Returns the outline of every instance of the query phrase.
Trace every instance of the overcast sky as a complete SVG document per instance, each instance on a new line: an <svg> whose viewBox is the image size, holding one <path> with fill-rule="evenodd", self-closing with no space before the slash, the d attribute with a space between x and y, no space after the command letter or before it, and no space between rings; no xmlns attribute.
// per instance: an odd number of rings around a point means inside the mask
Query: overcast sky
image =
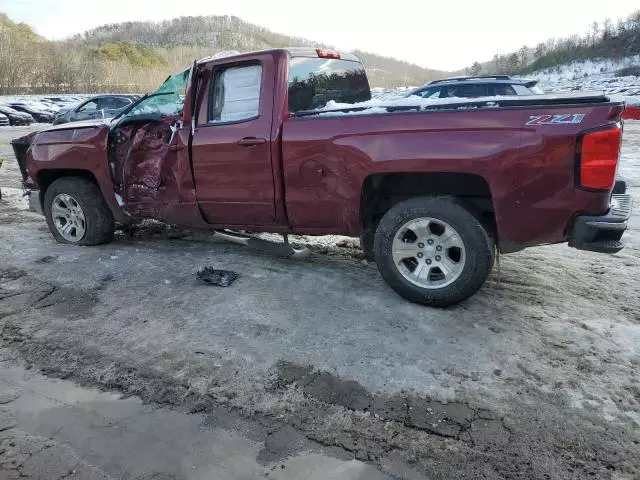
<svg viewBox="0 0 640 480"><path fill-rule="evenodd" d="M609 17L615 20L640 8L639 0L580 1L576 0L417 0L364 2L359 0L235 0L227 1L203 0L0 0L0 12L6 12L12 20L30 24L40 34L48 38L59 39L107 23L142 20L160 20L183 16L210 15L233 15L283 34L299 36L334 45L343 50L356 48L413 62L426 67L447 70L457 70L477 61L488 61L494 54L511 52L524 44L533 45L548 38L586 32L591 23Z"/></svg>

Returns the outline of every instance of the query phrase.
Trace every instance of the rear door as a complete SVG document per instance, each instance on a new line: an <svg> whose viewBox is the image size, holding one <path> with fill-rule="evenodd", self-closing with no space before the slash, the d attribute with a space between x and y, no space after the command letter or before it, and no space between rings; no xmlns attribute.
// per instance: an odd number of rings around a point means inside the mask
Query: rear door
<svg viewBox="0 0 640 480"><path fill-rule="evenodd" d="M198 203L207 222L212 224L233 225L266 225L276 223L273 172L271 154L271 134L275 69L275 59L269 55L259 55L254 57L248 56L240 62L205 66L200 68L210 69L207 82L199 87L206 89L197 117L192 142L192 161Z"/></svg>

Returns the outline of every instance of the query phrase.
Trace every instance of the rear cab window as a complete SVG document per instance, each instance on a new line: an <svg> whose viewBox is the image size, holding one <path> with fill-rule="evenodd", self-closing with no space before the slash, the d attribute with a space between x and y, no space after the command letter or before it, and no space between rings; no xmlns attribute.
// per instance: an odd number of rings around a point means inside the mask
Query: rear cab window
<svg viewBox="0 0 640 480"><path fill-rule="evenodd" d="M364 67L359 61L333 58L309 57L298 57L294 56L289 58L288 85L288 106L291 113L318 109L323 107L332 100L338 103L356 103L371 100L371 93Z"/></svg>

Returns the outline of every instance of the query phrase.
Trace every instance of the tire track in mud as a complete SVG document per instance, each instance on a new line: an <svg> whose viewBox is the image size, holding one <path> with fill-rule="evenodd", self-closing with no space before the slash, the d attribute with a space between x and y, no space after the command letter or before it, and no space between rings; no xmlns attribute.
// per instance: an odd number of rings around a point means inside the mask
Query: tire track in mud
<svg viewBox="0 0 640 480"><path fill-rule="evenodd" d="M607 257L607 262L589 253L575 251L578 258L574 261L567 259L567 248L563 246L551 246L535 249L502 259L502 266L496 266L485 287L491 289L492 300L514 300L523 305L534 305L552 317L557 311L599 313L603 316L622 315L633 323L640 323L640 304L637 300L636 277L624 271L630 267L640 268L640 260L633 249ZM554 280L558 278L564 278L562 284Z"/></svg>
<svg viewBox="0 0 640 480"><path fill-rule="evenodd" d="M265 410L258 410L248 414L233 404L232 391L223 396L200 392L187 382L149 368L132 367L114 358L102 358L100 352L58 342L37 341L22 335L20 326L4 324L1 334L3 346L17 349L23 358L39 367L45 375L73 380L81 384L140 396L146 403L183 409L193 413L212 414L225 407L233 415L259 423L273 432L291 426L311 441L330 447L339 447L358 459L383 466L388 455L395 454L430 478L451 478L451 472L456 471L456 478L476 478L481 472L491 478L604 478L613 470L636 474L640 455L615 438L617 432L605 432L605 428L587 433L568 430L570 434L548 440L559 433L537 418L533 422L512 416L499 418L492 412L475 409L460 403L445 404L404 394L389 397L371 394L356 382L341 379L327 372L319 372L308 366L282 363L276 368L276 380L267 387L272 395L292 398ZM547 465L537 464L541 458L546 458Z"/></svg>
<svg viewBox="0 0 640 480"><path fill-rule="evenodd" d="M353 457L384 467L391 456L397 456L424 474L436 478L450 478L465 475L474 478L481 474L491 478L583 478L587 475L605 479L613 470L630 474L639 473L640 453L628 433L594 422L592 418L566 419L566 412L536 396L535 390L529 387L524 390L546 406L548 411L540 412L533 409L517 408L505 415L481 410L462 403L445 404L404 391L392 396L371 393L355 381L342 379L330 373L283 361L272 369L272 380L247 397L230 379L234 373L211 365L211 360L195 353L166 369L152 362L141 364L124 353L117 358L107 355L97 345L91 346L82 333L73 335L73 322L64 330L37 336L39 321L25 322L15 314L46 311L69 320L78 319L76 304L85 305L80 316L88 315L99 302L99 295L111 279L106 278L91 290L73 291L36 280L16 268L0 271L0 292L12 290L23 295L10 314L0 317L0 346L20 353L23 359L39 367L45 375L73 380L81 384L138 396L148 403L173 407L212 416L222 408L232 415L263 425L273 432L290 427L313 443L339 448ZM204 372L210 388L204 388L197 380L203 375L189 374L192 366L194 371ZM521 281L513 276L505 285L518 292ZM0 310L17 299L18 295L0 299ZM636 392L630 391L626 394L633 397Z"/></svg>

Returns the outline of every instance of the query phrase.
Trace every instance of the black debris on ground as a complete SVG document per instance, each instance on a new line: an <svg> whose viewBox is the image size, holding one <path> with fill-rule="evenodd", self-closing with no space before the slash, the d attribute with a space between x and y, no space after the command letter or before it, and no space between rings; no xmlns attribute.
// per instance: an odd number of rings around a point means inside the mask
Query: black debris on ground
<svg viewBox="0 0 640 480"><path fill-rule="evenodd" d="M199 270L196 274L196 278L200 281L213 285L223 287L229 287L238 277L238 273L233 271L214 269L213 267L207 266Z"/></svg>

